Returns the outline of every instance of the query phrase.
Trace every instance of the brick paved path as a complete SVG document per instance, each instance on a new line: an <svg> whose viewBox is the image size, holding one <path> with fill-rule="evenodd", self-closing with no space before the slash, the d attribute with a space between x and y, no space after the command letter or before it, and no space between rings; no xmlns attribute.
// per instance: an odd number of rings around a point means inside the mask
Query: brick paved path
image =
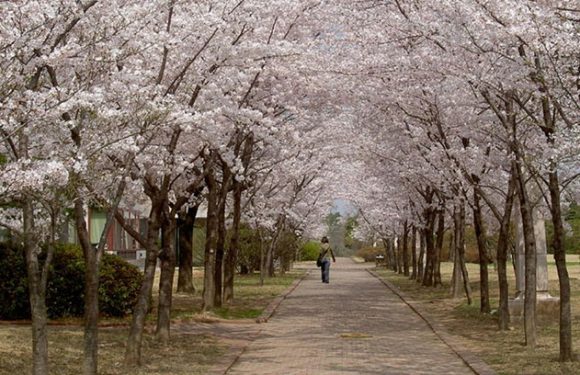
<svg viewBox="0 0 580 375"><path fill-rule="evenodd" d="M340 258L331 266L330 284L321 284L320 271L314 267L308 277L284 300L268 323L263 324L261 333L246 349L226 374L230 375L247 374L293 375L356 374L433 374L474 374L455 353L432 332L424 321L378 280L365 271L366 265L358 265L346 258Z"/></svg>

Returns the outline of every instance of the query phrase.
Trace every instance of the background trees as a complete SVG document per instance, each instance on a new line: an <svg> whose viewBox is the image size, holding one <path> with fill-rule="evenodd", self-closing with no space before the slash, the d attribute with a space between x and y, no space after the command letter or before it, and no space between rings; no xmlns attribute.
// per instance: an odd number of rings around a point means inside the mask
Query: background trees
<svg viewBox="0 0 580 375"><path fill-rule="evenodd" d="M376 39L371 41L367 56L374 56L374 72L382 71L381 96L367 95L365 105L371 99L375 109L370 111L366 108L364 125L377 140L386 121L391 124L385 144L396 145L388 154L376 152L380 165L386 164L398 150L405 150L406 171L418 171L415 179L406 178L422 195L424 203L422 224L426 231L427 255L432 246L433 212L445 207L456 214L455 246L459 249L465 203L473 206L474 219L480 219L480 199L485 200L487 213L493 215L504 233L511 212L512 194L516 190L522 215L531 228L531 211L541 211L545 205L538 198L542 195L563 196L546 186L549 181L556 187L555 173L566 173L567 166L557 164L555 150L577 140L566 129L577 123L577 99L566 99L570 94L550 95L555 91L577 92L577 54L568 49L578 43L578 29L569 16L575 9L568 1L557 4L523 2L469 2L460 4L422 1L412 5L397 3L387 4L369 2L372 14L366 13L364 19L373 27L370 19L382 20L383 29L372 33L389 46L389 53ZM527 234L526 341L531 346L535 344L534 311L535 241L530 229ZM562 311L566 310L567 282L562 259L560 258ZM561 359L569 358L569 336L561 338ZM436 283L427 267L424 279L427 284ZM497 249L502 264L505 256L503 240ZM404 148L401 138L411 138L414 147ZM567 318L561 317L561 332L567 332ZM390 61L389 70L381 69L378 61ZM395 165L388 168L393 172L403 163L395 157ZM395 208L400 212L405 203L405 196ZM378 113L386 119L373 126ZM552 219L561 220L561 213L551 212ZM572 104L566 108L558 109L560 101ZM495 229L497 224L487 218L488 225ZM561 138L552 133L559 126ZM569 112L576 120L567 121ZM421 200L411 199L416 206ZM373 159L371 152L365 159ZM512 177L516 179L515 190Z"/></svg>

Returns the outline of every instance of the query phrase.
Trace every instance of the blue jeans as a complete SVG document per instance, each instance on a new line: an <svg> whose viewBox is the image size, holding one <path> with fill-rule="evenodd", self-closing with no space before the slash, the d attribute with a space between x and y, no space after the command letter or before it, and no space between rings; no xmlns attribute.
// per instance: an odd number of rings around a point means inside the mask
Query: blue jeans
<svg viewBox="0 0 580 375"><path fill-rule="evenodd" d="M322 282L327 283L329 283L329 278L330 260L328 259L324 259L322 262L321 270L322 276Z"/></svg>

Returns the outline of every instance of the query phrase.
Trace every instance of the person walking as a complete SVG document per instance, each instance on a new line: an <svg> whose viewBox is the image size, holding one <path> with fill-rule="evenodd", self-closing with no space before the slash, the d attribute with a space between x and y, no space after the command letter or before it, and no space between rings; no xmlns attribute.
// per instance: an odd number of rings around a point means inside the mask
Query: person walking
<svg viewBox="0 0 580 375"><path fill-rule="evenodd" d="M334 254L329 244L328 238L325 235L321 240L321 248L319 256L322 262L321 267L321 274L323 283L329 283L330 257L334 263L336 260Z"/></svg>

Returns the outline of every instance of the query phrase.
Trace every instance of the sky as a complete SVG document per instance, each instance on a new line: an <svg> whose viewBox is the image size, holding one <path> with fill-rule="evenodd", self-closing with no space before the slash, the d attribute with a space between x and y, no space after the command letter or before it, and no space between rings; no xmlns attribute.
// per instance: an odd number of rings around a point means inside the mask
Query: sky
<svg viewBox="0 0 580 375"><path fill-rule="evenodd" d="M330 212L336 212L340 213L341 216L354 216L356 213L356 209L352 204L350 201L342 199L337 199L334 201L334 205Z"/></svg>

